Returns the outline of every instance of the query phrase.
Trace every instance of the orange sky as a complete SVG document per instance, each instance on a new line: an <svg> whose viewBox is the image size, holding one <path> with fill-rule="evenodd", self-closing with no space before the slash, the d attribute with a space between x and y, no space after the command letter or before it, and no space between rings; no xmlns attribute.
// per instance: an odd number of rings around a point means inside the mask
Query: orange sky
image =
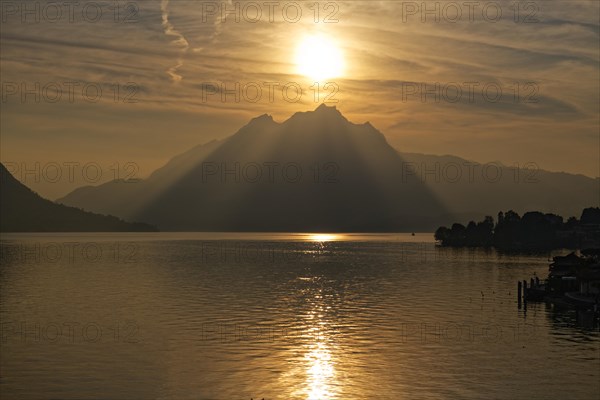
<svg viewBox="0 0 600 400"><path fill-rule="evenodd" d="M114 165L136 164L136 176L145 177L171 157L198 144L231 135L252 117L268 112L280 121L297 111L311 110L335 91L327 104L334 105L352 122L370 121L400 151L454 155L481 162L500 161L507 165L533 163L544 169L599 176L599 89L599 3L595 1L528 2L516 11L513 1L480 2L472 10L457 2L428 2L428 9L421 9L422 2L378 1L318 2L318 11L307 2L275 2L271 7L262 2L143 1L119 2L120 8L98 8L98 2L81 1L71 9L48 8L48 2L3 2L0 65L2 70L1 161L27 165L71 162L99 164L104 169L103 180L111 176ZM320 84L317 100L312 80L296 74L295 51L304 36L321 34L337 42L345 58L345 73ZM51 198L60 197L81 184L80 180L54 183L29 181L28 185ZM212 85L228 90L223 97ZM302 91L296 101L296 87Z"/></svg>

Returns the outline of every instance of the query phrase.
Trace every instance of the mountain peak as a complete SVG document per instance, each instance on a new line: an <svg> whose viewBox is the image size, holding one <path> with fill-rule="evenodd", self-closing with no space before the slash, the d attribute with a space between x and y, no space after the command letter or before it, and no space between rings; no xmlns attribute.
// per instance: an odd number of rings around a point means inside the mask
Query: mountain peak
<svg viewBox="0 0 600 400"><path fill-rule="evenodd" d="M335 106L328 106L324 104L320 104L314 111L297 112L291 117L286 121L295 122L300 122L304 123L310 121L327 121L337 123L347 123L349 122L341 113Z"/></svg>
<svg viewBox="0 0 600 400"><path fill-rule="evenodd" d="M249 128L257 128L262 129L277 125L277 123L276 123L271 115L265 113L257 117L253 118L248 122L244 128L248 129Z"/></svg>
<svg viewBox="0 0 600 400"><path fill-rule="evenodd" d="M337 110L336 106L328 106L324 103L321 103L315 110L315 111L319 111L334 110L338 111Z"/></svg>
<svg viewBox="0 0 600 400"><path fill-rule="evenodd" d="M270 115L266 113L254 118L250 121L250 123L255 122L260 122L258 123L264 122L268 123L270 122L274 122L273 117Z"/></svg>
<svg viewBox="0 0 600 400"><path fill-rule="evenodd" d="M271 115L265 113L253 119L260 120L266 120L273 121L273 119Z"/></svg>
<svg viewBox="0 0 600 400"><path fill-rule="evenodd" d="M313 111L318 114L329 115L335 115L343 117L343 116L339 110L337 109L335 105L333 106L328 106L324 103L322 103Z"/></svg>

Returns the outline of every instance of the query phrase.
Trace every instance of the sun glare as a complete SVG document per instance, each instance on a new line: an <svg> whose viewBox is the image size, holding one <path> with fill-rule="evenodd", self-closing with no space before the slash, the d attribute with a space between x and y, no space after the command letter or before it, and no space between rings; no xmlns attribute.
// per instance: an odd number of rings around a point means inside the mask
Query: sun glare
<svg viewBox="0 0 600 400"><path fill-rule="evenodd" d="M320 242L325 242L334 241L338 239L338 235L332 234L312 234L308 236L311 241Z"/></svg>
<svg viewBox="0 0 600 400"><path fill-rule="evenodd" d="M338 45L332 40L324 36L310 36L303 39L298 46L296 52L296 64L298 73L316 81L321 81L328 79L339 77L343 74L345 65L343 54Z"/></svg>

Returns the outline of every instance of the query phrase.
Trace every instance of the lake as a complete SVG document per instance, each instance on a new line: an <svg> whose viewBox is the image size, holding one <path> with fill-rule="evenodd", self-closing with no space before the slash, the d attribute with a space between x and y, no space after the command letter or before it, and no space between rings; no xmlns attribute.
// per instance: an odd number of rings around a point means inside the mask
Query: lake
<svg viewBox="0 0 600 400"><path fill-rule="evenodd" d="M493 250L440 248L434 244L432 234L348 235L189 233L149 233L145 234L5 234L1 236L0 314L2 326L0 394L5 399L199 399L209 400L292 399L598 399L600 391L600 330L576 311L536 302L519 309L516 296L517 281L547 274L549 257L566 251L541 254L503 254Z"/></svg>

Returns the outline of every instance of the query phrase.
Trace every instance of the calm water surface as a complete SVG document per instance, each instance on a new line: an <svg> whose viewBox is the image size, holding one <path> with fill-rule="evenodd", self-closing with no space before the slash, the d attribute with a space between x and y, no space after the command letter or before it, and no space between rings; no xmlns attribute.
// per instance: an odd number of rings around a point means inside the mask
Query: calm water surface
<svg viewBox="0 0 600 400"><path fill-rule="evenodd" d="M516 282L535 274L546 277L549 254L505 255L494 251L436 248L430 235L180 234L154 234L2 235L0 272L2 339L0 357L0 398L5 399L245 399L599 399L600 387L600 331L583 316L543 304L531 304L519 309L516 300Z"/></svg>

